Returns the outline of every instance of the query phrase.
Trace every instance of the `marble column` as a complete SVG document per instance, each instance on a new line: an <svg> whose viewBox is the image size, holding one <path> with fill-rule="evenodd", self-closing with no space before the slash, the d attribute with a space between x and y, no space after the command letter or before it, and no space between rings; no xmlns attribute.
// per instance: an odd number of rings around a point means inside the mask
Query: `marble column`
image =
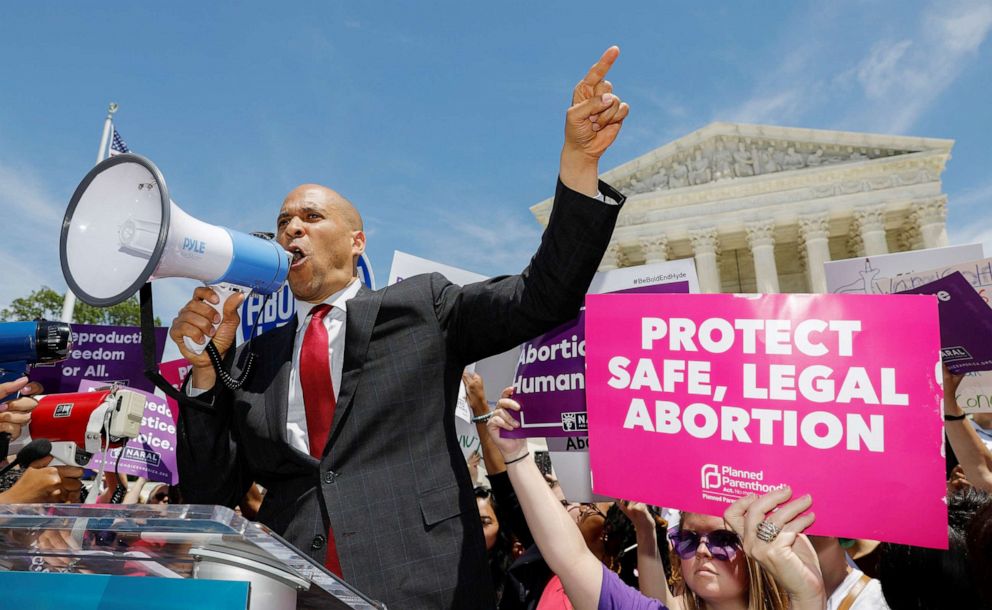
<svg viewBox="0 0 992 610"><path fill-rule="evenodd" d="M885 231L885 210L883 206L873 206L875 207L857 209L853 211L854 222L862 242L865 256L875 256L889 253Z"/></svg>
<svg viewBox="0 0 992 610"><path fill-rule="evenodd" d="M609 244L608 248L598 269L600 271L604 271L613 270L625 266L626 260L622 247L619 243L614 242Z"/></svg>
<svg viewBox="0 0 992 610"><path fill-rule="evenodd" d="M756 289L758 293L771 294L779 292L779 282L774 252L774 233L775 225L773 221L763 221L745 224L745 228L747 240L753 256L756 280Z"/></svg>
<svg viewBox="0 0 992 610"><path fill-rule="evenodd" d="M948 246L948 239L945 221L947 212L946 207L947 200L946 195L938 198L913 204L910 214L910 218L917 227L922 239L923 248L932 248Z"/></svg>
<svg viewBox="0 0 992 610"><path fill-rule="evenodd" d="M648 264L668 261L669 256L668 239L666 235L662 235L646 239L640 240L640 246L645 256L645 262Z"/></svg>
<svg viewBox="0 0 992 610"><path fill-rule="evenodd" d="M701 293L721 293L721 288L720 274L717 259L719 252L719 236L715 228L693 230L689 232Z"/></svg>
<svg viewBox="0 0 992 610"><path fill-rule="evenodd" d="M830 261L829 238L829 214L822 214L800 217L798 221L799 233L804 245L810 290L814 293L827 293L827 288L824 267L824 263Z"/></svg>

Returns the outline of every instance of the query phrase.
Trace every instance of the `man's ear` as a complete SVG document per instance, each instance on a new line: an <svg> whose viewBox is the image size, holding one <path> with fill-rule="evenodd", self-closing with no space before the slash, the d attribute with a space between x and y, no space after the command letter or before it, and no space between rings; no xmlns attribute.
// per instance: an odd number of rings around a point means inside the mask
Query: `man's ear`
<svg viewBox="0 0 992 610"><path fill-rule="evenodd" d="M361 256L365 252L366 242L366 237L364 231L356 231L353 235L353 254L356 256Z"/></svg>

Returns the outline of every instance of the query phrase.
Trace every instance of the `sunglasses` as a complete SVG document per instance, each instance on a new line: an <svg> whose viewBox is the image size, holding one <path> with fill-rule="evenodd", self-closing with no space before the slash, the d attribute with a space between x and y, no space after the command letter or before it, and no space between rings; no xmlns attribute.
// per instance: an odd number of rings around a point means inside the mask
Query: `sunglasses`
<svg viewBox="0 0 992 610"><path fill-rule="evenodd" d="M691 530L684 530L680 531L676 528L669 529L669 535L675 551L682 560L690 559L694 556L701 541L705 544L711 555L716 559L729 561L734 558L738 550L742 548L739 536L734 532L723 529L714 530L704 535Z"/></svg>

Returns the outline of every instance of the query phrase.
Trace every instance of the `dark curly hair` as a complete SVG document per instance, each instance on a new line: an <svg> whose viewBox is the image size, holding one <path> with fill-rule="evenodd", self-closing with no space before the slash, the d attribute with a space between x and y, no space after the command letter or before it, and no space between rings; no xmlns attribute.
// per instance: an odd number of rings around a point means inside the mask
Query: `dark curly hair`
<svg viewBox="0 0 992 610"><path fill-rule="evenodd" d="M501 599L508 569L514 560L513 553L514 540L501 524L495 544L488 554L488 561L491 575L496 593L497 604ZM482 486L478 486L473 489L476 499L483 499L489 502L495 514L497 510L497 502L490 490Z"/></svg>
<svg viewBox="0 0 992 610"><path fill-rule="evenodd" d="M988 574L982 574L979 581L972 577L969 553L969 529L974 535L982 526L975 524L975 519L988 514L992 497L987 493L968 487L948 497L948 551L888 543L880 544L879 577L884 597L891 610L925 610L949 608L989 608L980 598L979 586L987 586Z"/></svg>

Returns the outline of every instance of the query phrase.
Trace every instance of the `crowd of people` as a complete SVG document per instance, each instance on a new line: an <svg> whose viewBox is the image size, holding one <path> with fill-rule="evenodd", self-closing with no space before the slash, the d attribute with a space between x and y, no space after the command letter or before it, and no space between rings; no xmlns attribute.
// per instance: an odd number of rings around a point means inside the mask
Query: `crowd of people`
<svg viewBox="0 0 992 610"><path fill-rule="evenodd" d="M805 535L815 520L816 499L784 489L739 498L721 515L685 513L622 499L600 503L572 503L551 474L541 473L525 442L502 434L517 427L519 406L508 388L494 406L486 402L484 381L465 366L525 342L575 317L609 243L624 196L599 179L598 160L615 139L629 111L605 77L620 52L612 46L574 88L566 119L554 208L541 244L524 273L459 287L438 274L411 277L377 292L359 285L356 265L366 246L361 214L345 197L326 187L308 183L290 191L278 212L276 241L293 256L287 280L298 302L293 322L236 347L240 294L228 298L218 316L219 297L207 287L198 288L174 320L169 333L192 368L181 389L177 435L178 487L107 473L104 489L87 489L81 468L52 465L50 456L13 469L0 488L0 503L78 503L87 492L105 503L178 503L227 505L270 528L315 561L389 608L557 609L903 609L992 607L992 456L988 446L992 416L965 418L954 397L961 379L945 371L944 400L948 453L949 550ZM43 389L25 379L0 386L0 396L20 392L0 414L0 431L19 438ZM465 460L456 439L454 415L461 380L481 438L481 451ZM212 342L215 358L189 350L184 340ZM643 476L665 486L665 474L645 472ZM479 460L485 465L487 485L478 480Z"/></svg>
<svg viewBox="0 0 992 610"><path fill-rule="evenodd" d="M479 528L483 534L495 604L500 610L633 609L668 608L682 610L735 608L776 610L814 608L831 610L992 608L992 476L992 453L980 436L991 432L974 419L963 418L954 396L962 377L945 372L944 401L948 447L949 550L944 551L871 541L803 535L815 519L815 502L808 496L792 498L789 488L739 499L721 516L676 512L619 499L612 503L575 503L566 498L553 475L541 473L524 440L504 438L500 432L520 426L515 413L520 409L509 387L495 406L487 402L482 377L466 371L463 376L467 399L477 422L481 445L465 462L474 486ZM79 502L88 483L81 468L50 465L50 456L12 470L0 483L0 504ZM183 502L179 487L107 472L99 503L150 504ZM27 425L41 387L24 379L0 385L0 393L21 392L0 415L0 430L16 440ZM266 490L254 483L236 507L245 518L256 519ZM760 526L765 521L773 524L774 536L762 536ZM480 476L472 461L482 457L485 483Z"/></svg>
<svg viewBox="0 0 992 610"><path fill-rule="evenodd" d="M524 441L501 438L500 431L519 426L515 413L519 408L509 388L493 411L485 401L481 378L472 373L465 376L469 402L476 415L494 414L480 433L489 486L478 487L480 514L486 533L499 609L663 608L694 609L707 608L778 609L791 608L866 609L992 608L992 588L987 575L992 574L992 485L986 476L992 461L991 449L980 441L973 421L953 418L961 412L953 396L962 378L945 372L945 411L949 453L958 456L948 479L949 549L944 551L902 545L802 534L815 521L815 505L809 496L792 499L790 489L740 499L721 516L666 512L672 522L661 519L662 509L624 500L603 504L568 503L551 477L542 476ZM769 540L761 539L758 526L768 519L779 532Z"/></svg>

